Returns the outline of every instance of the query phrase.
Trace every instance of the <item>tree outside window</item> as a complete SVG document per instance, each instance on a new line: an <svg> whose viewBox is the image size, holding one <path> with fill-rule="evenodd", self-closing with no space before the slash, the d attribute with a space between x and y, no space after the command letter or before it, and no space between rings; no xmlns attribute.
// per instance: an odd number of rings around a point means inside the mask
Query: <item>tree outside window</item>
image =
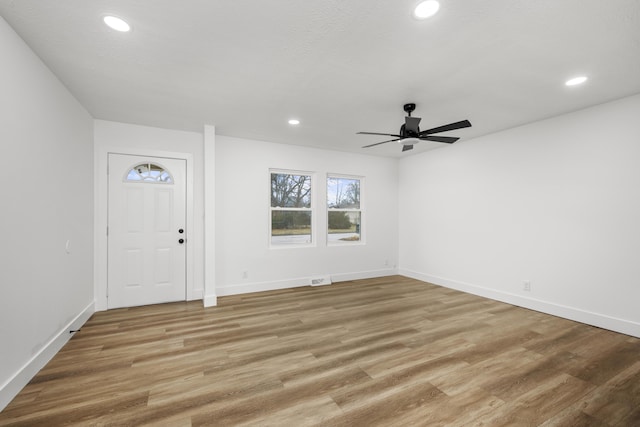
<svg viewBox="0 0 640 427"><path fill-rule="evenodd" d="M360 242L361 238L362 213L361 208L361 178L334 176L328 176L327 180L328 238L328 243L337 243Z"/></svg>
<svg viewBox="0 0 640 427"><path fill-rule="evenodd" d="M311 175L302 173L285 173L271 172L271 244L275 246L308 244L312 243L312 220Z"/></svg>

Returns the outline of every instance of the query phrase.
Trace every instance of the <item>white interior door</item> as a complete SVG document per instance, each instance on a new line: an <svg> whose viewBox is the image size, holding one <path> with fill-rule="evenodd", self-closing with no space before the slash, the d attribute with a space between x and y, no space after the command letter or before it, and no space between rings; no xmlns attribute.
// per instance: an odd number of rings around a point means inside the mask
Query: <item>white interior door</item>
<svg viewBox="0 0 640 427"><path fill-rule="evenodd" d="M127 155L110 153L108 160L108 272L108 308L125 307L186 300L186 161L179 159Z"/></svg>

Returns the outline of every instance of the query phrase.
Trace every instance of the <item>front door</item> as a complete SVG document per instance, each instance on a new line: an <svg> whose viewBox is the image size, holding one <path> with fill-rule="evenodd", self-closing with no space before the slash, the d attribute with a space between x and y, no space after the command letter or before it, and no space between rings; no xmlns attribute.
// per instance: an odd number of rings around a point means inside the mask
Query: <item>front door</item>
<svg viewBox="0 0 640 427"><path fill-rule="evenodd" d="M107 271L108 309L186 300L186 160L180 159L136 156L110 153L108 159L108 267Z"/></svg>

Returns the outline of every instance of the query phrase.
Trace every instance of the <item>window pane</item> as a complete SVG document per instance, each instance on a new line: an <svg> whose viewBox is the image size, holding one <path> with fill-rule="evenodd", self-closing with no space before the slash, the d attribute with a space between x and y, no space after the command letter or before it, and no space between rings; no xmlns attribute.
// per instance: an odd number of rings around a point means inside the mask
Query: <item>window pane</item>
<svg viewBox="0 0 640 427"><path fill-rule="evenodd" d="M329 176L327 184L327 202L328 208L341 209L360 209L360 179L354 179L330 177Z"/></svg>
<svg viewBox="0 0 640 427"><path fill-rule="evenodd" d="M298 175L271 173L271 207L279 207L283 208L287 207L306 208L311 208L311 176L305 175Z"/></svg>
<svg viewBox="0 0 640 427"><path fill-rule="evenodd" d="M328 242L349 241L360 241L361 231L361 212L357 211L328 211Z"/></svg>
<svg viewBox="0 0 640 427"><path fill-rule="evenodd" d="M272 210L271 215L271 243L279 245L307 243L311 243L311 211Z"/></svg>
<svg viewBox="0 0 640 427"><path fill-rule="evenodd" d="M167 183L169 184L173 182L171 175L160 166L155 164L147 163L137 165L128 172L126 179L126 181L141 181L148 182Z"/></svg>

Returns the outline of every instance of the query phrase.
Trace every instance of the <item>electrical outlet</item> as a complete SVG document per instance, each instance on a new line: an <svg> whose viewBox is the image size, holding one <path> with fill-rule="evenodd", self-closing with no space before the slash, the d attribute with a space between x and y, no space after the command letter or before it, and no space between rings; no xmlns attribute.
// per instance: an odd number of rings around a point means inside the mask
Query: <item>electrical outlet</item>
<svg viewBox="0 0 640 427"><path fill-rule="evenodd" d="M523 281L523 290L527 292L530 292L531 290L531 282L529 281Z"/></svg>

